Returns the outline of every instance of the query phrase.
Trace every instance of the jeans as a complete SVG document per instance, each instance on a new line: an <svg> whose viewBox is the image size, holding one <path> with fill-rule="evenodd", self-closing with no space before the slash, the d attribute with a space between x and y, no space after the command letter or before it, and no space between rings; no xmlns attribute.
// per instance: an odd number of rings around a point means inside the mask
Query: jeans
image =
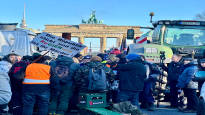
<svg viewBox="0 0 205 115"><path fill-rule="evenodd" d="M144 84L144 88L143 92L140 93L142 93L141 98L142 96L142 103L147 103L151 104L154 103L154 99L152 89L153 91L153 83L154 85L153 81L149 80L147 80L147 82L146 80Z"/></svg>
<svg viewBox="0 0 205 115"><path fill-rule="evenodd" d="M42 88L40 87L28 87L24 89L23 90L23 108L22 115L32 115L33 113L33 109L36 102L38 111L38 113L36 114L41 115L47 115L48 113L48 107L49 103L50 93L49 87L47 88L40 89Z"/></svg>
<svg viewBox="0 0 205 115"><path fill-rule="evenodd" d="M184 94L187 98L187 109L196 110L197 110L198 104L199 104L199 100L196 94L196 90L194 89L184 88L184 90L183 88Z"/></svg>
<svg viewBox="0 0 205 115"><path fill-rule="evenodd" d="M60 94L58 95L53 94L53 93L57 93L55 92L52 93L51 97L51 101L49 105L49 113L65 114L68 109L68 106L71 98L73 94L73 87L71 86L65 86L67 85L61 87L61 89Z"/></svg>
<svg viewBox="0 0 205 115"><path fill-rule="evenodd" d="M10 104L9 108L10 107L9 109L12 113L14 115L21 115L22 113L22 94L21 90L19 91L14 91L12 92L12 96Z"/></svg>
<svg viewBox="0 0 205 115"><path fill-rule="evenodd" d="M131 103L139 108L139 95L140 91L120 91L118 95L117 100L119 102L130 101Z"/></svg>

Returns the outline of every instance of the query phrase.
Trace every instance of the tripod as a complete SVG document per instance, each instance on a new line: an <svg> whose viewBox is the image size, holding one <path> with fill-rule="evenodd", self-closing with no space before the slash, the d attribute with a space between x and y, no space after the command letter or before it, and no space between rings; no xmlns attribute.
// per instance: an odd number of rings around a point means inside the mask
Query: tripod
<svg viewBox="0 0 205 115"><path fill-rule="evenodd" d="M166 59L165 55L165 51L160 51L160 65L163 64L164 64L164 60ZM163 76L164 76L162 71L159 77L159 86L160 90L162 86ZM157 107L159 107L160 99L161 99L160 94L161 93L159 90L157 97Z"/></svg>

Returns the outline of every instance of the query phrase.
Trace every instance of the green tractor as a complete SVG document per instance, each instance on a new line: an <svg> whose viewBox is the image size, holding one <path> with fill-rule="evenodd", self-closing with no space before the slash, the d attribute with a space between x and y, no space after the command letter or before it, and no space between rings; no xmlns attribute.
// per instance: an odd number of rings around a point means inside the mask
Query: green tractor
<svg viewBox="0 0 205 115"><path fill-rule="evenodd" d="M146 35L142 35L142 37L146 37L147 43L145 44L140 44L136 43L129 45L128 49L128 53L136 53L141 54L145 56L148 61L155 63L159 63L160 61L160 54L165 53L165 63L169 63L173 54L174 53L178 53L182 55L188 55L193 58L200 58L204 57L205 51L205 21L200 21L180 20L162 20L152 23L153 27ZM136 39L134 38L129 36L128 40L129 39ZM128 30L128 34L131 35L129 32L133 32Z"/></svg>
<svg viewBox="0 0 205 115"><path fill-rule="evenodd" d="M144 34L139 38L134 38L134 36L131 36L133 31L129 30L128 31L127 36L128 34L127 39L133 39L134 43L129 45L128 48L128 54L133 53L144 55L147 61L158 64L163 63L167 63L168 65L171 61L172 55L175 53L181 54L183 56L189 56L193 58L193 59L197 59L204 58L205 56L205 21L182 20L181 20L162 20L152 23L154 28L151 28L151 30ZM159 103L163 101L165 102L169 101L169 93L170 95L169 88L166 84L166 76L165 78L164 74L160 75L157 82L155 91L156 93L155 97L157 101L157 106L159 106ZM145 41L146 39L146 43L144 42L142 43L141 41Z"/></svg>

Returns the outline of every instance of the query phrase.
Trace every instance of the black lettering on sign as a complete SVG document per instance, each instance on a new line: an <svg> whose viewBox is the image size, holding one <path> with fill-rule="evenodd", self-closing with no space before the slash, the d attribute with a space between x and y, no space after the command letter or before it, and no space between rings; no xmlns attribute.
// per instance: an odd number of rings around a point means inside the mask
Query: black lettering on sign
<svg viewBox="0 0 205 115"><path fill-rule="evenodd" d="M42 36L40 36L40 38L46 41L53 43L55 43L55 41L46 37Z"/></svg>
<svg viewBox="0 0 205 115"><path fill-rule="evenodd" d="M46 34L46 36L51 38L54 39L55 39L55 37L49 34Z"/></svg>
<svg viewBox="0 0 205 115"><path fill-rule="evenodd" d="M40 45L40 47L47 49L48 47L44 45Z"/></svg>
<svg viewBox="0 0 205 115"><path fill-rule="evenodd" d="M81 50L75 47L71 47L71 49L78 51Z"/></svg>
<svg viewBox="0 0 205 115"><path fill-rule="evenodd" d="M33 41L31 41L31 43L37 46L40 44Z"/></svg>
<svg viewBox="0 0 205 115"><path fill-rule="evenodd" d="M58 41L63 42L63 43L75 46L80 47L80 48L83 47L81 44L73 43L75 42L71 43L71 41L66 40L59 38Z"/></svg>

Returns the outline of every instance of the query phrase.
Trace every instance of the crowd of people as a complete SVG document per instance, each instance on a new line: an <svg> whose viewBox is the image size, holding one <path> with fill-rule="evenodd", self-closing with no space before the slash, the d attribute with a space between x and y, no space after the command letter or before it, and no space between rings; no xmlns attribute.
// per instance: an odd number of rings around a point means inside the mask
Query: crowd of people
<svg viewBox="0 0 205 115"><path fill-rule="evenodd" d="M43 56L38 53L35 53L31 56L25 56L21 57L15 54L10 54L4 57L0 62L0 113L11 113L14 115L31 115L35 112L39 115L64 115L72 107L68 105L76 106L78 102L78 93L95 92L106 92L108 104L130 101L131 104L139 109L143 108L151 111L155 110L154 105L155 99L153 95L157 79L163 73L161 68L168 73L167 84L170 88L170 108L177 108L183 112L196 112L199 104L199 97L196 91L198 88L201 92L205 92L202 86L204 82L200 80L196 86L195 73L199 71L205 71L205 59L199 60L198 66L194 63L192 58L187 57L183 57L177 54L173 55L171 63L167 65L163 64L158 65L148 62L143 55L131 54L126 55L118 51L117 53L113 52L109 54L101 53L97 55L88 55L84 56L78 54L72 58L59 55L55 60L48 56ZM179 94L184 93L184 96L187 97L187 102L186 106L179 103ZM200 94L200 99L203 98L204 94Z"/></svg>

